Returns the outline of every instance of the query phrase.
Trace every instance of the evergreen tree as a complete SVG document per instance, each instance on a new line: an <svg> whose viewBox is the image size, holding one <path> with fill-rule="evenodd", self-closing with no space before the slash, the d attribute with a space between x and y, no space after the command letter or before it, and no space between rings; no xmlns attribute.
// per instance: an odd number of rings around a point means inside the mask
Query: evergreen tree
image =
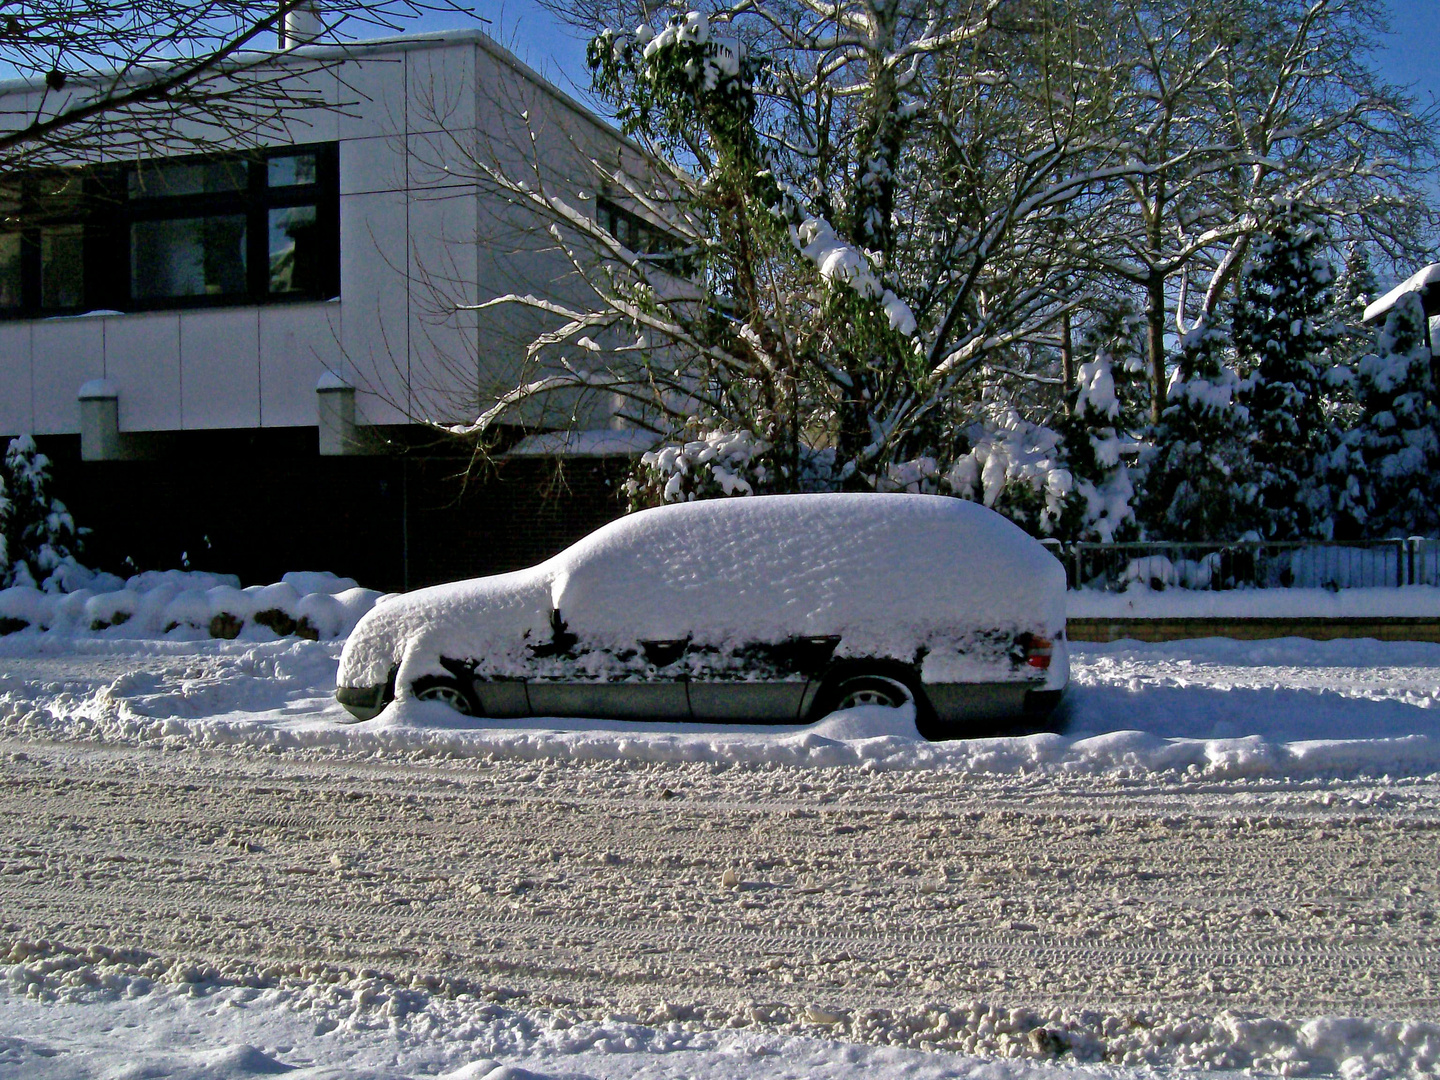
<svg viewBox="0 0 1440 1080"><path fill-rule="evenodd" d="M1379 537L1434 531L1440 523L1440 408L1437 404L1425 313L1418 297L1413 294L1403 296L1389 313L1377 337L1376 350L1362 357L1356 365L1356 390L1362 417L1332 454L1329 465L1344 532Z"/></svg>
<svg viewBox="0 0 1440 1080"><path fill-rule="evenodd" d="M4 460L3 483L0 487L0 532L4 538L4 546L0 548L0 572L5 586L44 584L63 563L73 558L79 547L73 520L62 502L49 496L50 462L47 456L39 452L33 439L27 435L10 440Z"/></svg>
<svg viewBox="0 0 1440 1080"><path fill-rule="evenodd" d="M1344 266L1334 285L1332 296L1332 318L1337 327L1337 338L1331 350L1337 359L1351 359L1367 351L1371 338L1370 330L1362 324L1365 309L1379 294L1378 284L1370 262L1368 249L1361 244L1353 243L1348 246Z"/></svg>
<svg viewBox="0 0 1440 1080"><path fill-rule="evenodd" d="M1337 335L1331 318L1334 269L1324 258L1325 234L1312 213L1294 204L1279 215L1269 235L1259 243L1241 278L1233 323L1233 339L1240 368L1247 376L1241 397L1252 419L1252 456L1255 461L1260 533L1270 540L1332 535L1333 513L1324 481L1318 478L1318 468L1337 442L1325 414L1325 376L1332 362L1329 350Z"/></svg>
<svg viewBox="0 0 1440 1080"><path fill-rule="evenodd" d="M1185 335L1160 422L1152 429L1140 508L1146 532L1157 538L1189 542L1237 539L1255 527L1257 511L1249 411L1240 401L1241 382L1233 368L1225 362L1230 339L1226 329L1201 323Z"/></svg>
<svg viewBox="0 0 1440 1080"><path fill-rule="evenodd" d="M1133 506L1135 490L1130 461L1140 450L1134 433L1143 427L1136 403L1144 391L1143 320L1127 307L1106 313L1097 324L1087 329L1081 352L1092 357L1078 366L1075 391L1063 418L1056 425L1064 439L1065 461L1072 478L1074 511L1062 516L1059 533L1084 541L1116 542L1133 539L1140 533Z"/></svg>

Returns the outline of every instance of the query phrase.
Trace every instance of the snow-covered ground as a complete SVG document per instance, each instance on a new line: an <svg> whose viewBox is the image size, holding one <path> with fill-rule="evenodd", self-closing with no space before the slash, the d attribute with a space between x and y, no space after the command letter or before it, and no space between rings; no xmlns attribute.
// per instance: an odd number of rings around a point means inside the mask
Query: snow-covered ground
<svg viewBox="0 0 1440 1080"><path fill-rule="evenodd" d="M530 720L471 722L438 703L401 702L369 723L354 725L332 698L339 642L147 641L18 634L0 640L0 731L126 742L167 738L202 744L484 756L916 768L992 773L1191 772L1219 776L1427 775L1440 769L1440 644L1406 642L1206 639L1159 644L1072 644L1072 687L1049 733L931 743L919 740L910 717L887 710L855 710L807 727L753 728L718 725Z"/></svg>
<svg viewBox="0 0 1440 1080"><path fill-rule="evenodd" d="M622 1015L592 1021L561 1011L538 1013L499 1006L467 994L449 998L369 979L356 986L294 982L275 988L153 984L147 978L111 979L109 985L82 985L79 979L46 997L18 985L12 968L9 988L0 989L0 1076L38 1080L240 1080L280 1074L299 1080L798 1080L899 1080L1139 1080L1183 1072L1162 1066L994 1058L844 1042L813 1035L714 1030L692 1021L648 1023ZM1177 1045L1194 1053L1188 1064L1212 1076L1337 1074L1347 1080L1430 1075L1440 1051L1440 1025L1335 1019L1292 1025L1229 1014L1212 1023L1197 1018L1134 1036L1137 1060L1174 1061ZM1028 1017L999 1010L989 1019L992 1027L1038 1049L1050 1030Z"/></svg>
<svg viewBox="0 0 1440 1080"><path fill-rule="evenodd" d="M1175 781L1209 777L1233 784L1430 777L1440 769L1440 645L1417 643L1204 640L1151 645L1130 642L1073 646L1073 685L1053 733L931 744L920 741L908 716L874 709L837 714L813 726L775 729L532 720L476 723L433 703L398 704L372 722L352 725L331 698L340 642L294 640L180 641L24 632L0 639L0 739L99 743L273 750L302 757L431 757L676 762L918 771L933 774ZM636 1077L1025 1077L1154 1075L1138 1065L1014 1061L827 1040L823 1026L800 1031L715 1031L710 1024L629 1017L579 1017L385 985L292 980L264 986L155 977L93 958L53 965L12 953L0 984L0 1077L57 1080L85 1077L233 1080L277 1073L330 1080L413 1077L485 1080ZM1247 1065L1278 1074L1331 1073L1350 1078L1437 1074L1440 1027L1427 1023L1332 1019L1306 1023L1224 1016L1168 1023L1155 1036L1162 1071Z"/></svg>
<svg viewBox="0 0 1440 1080"><path fill-rule="evenodd" d="M442 1000L426 993L371 986L369 1001L315 984L264 990L231 987L205 990L129 984L108 990L85 989L43 1004L10 990L0 992L0 1076L40 1080L233 1080L280 1074L300 1080L642 1080L769 1080L903 1077L912 1080L1011 1080L1140 1076L1139 1069L986 1060L962 1055L859 1045L814 1037L699 1031L680 1023L651 1026L626 1018L590 1021L527 1013L471 999ZM1311 1040L1320 1044L1332 1036L1317 1029Z"/></svg>

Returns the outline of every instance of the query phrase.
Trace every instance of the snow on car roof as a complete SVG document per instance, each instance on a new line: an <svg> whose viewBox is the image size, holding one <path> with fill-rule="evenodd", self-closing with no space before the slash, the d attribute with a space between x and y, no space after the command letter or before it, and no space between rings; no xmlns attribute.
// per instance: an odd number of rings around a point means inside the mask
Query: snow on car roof
<svg viewBox="0 0 1440 1080"><path fill-rule="evenodd" d="M859 493L767 496L669 505L614 521L553 559L553 606L585 623L614 616L639 629L641 637L664 638L670 628L689 624L735 633L751 628L768 633L822 633L834 625L907 626L959 620L990 625L1063 623L1064 570L1043 547L1008 520L976 503L948 497Z"/></svg>

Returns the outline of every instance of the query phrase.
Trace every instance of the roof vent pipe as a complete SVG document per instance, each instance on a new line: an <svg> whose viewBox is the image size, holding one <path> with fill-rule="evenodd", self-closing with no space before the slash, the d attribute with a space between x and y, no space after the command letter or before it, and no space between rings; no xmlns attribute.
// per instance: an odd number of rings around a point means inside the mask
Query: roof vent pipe
<svg viewBox="0 0 1440 1080"><path fill-rule="evenodd" d="M281 48L290 48L314 42L323 34L326 28L321 12L321 6L318 0L303 0L286 10L282 4L283 20L279 35Z"/></svg>

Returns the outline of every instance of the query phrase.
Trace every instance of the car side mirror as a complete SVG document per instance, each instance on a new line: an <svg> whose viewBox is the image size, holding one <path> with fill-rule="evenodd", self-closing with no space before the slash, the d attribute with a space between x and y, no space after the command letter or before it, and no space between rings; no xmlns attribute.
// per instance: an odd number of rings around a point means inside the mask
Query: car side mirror
<svg viewBox="0 0 1440 1080"><path fill-rule="evenodd" d="M572 655L579 640L577 635L571 633L558 608L552 608L550 619L551 638L549 642L531 645L530 650L533 656L539 659Z"/></svg>

